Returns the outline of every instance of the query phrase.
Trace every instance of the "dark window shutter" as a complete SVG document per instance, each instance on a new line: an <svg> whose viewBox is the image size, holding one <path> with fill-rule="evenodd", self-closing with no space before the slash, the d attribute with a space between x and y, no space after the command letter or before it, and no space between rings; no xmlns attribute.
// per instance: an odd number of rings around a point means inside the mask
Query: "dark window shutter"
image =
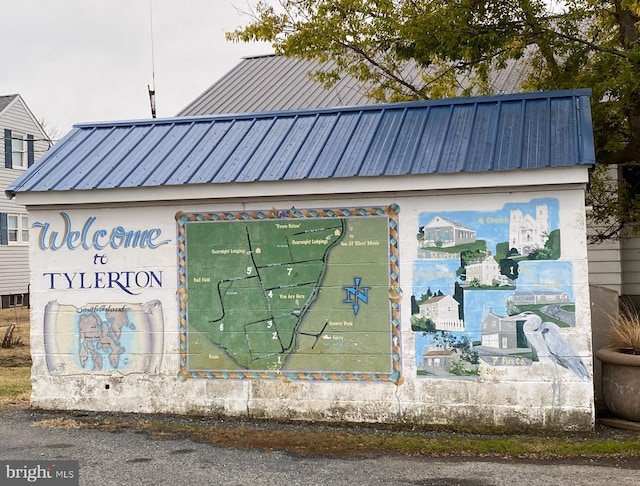
<svg viewBox="0 0 640 486"><path fill-rule="evenodd" d="M5 213L0 213L0 245L7 245L8 243L8 227L7 214Z"/></svg>
<svg viewBox="0 0 640 486"><path fill-rule="evenodd" d="M31 167L33 164L35 159L34 150L34 136L29 134L26 136L27 142L27 153L28 167Z"/></svg>
<svg viewBox="0 0 640 486"><path fill-rule="evenodd" d="M4 129L4 143L5 165L6 168L12 168L12 135L10 129Z"/></svg>

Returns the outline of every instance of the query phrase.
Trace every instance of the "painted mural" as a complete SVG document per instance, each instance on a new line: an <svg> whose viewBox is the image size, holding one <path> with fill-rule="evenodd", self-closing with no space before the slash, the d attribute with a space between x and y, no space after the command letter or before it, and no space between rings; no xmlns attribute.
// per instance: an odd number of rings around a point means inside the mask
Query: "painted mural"
<svg viewBox="0 0 640 486"><path fill-rule="evenodd" d="M180 377L185 378L284 378L294 380L352 380L397 381L400 376L397 216L399 209L396 205L383 208L295 209L244 212L178 213L179 286L182 351Z"/></svg>
<svg viewBox="0 0 640 486"><path fill-rule="evenodd" d="M47 261L43 271L35 274L38 287L46 289L51 300L45 305L43 323L44 351L48 371L55 375L88 374L97 375L104 374L159 373L163 358L164 330L164 315L162 303L154 298L144 299L143 294L162 290L164 283L163 269L151 255L159 248L166 247L172 240L165 238L160 228L127 227L119 224L110 225L93 215L78 217L77 213L60 212L48 221L33 221L38 249ZM87 292L103 296L104 300L86 304Z"/></svg>
<svg viewBox="0 0 640 486"><path fill-rule="evenodd" d="M417 257L414 264L413 294L411 298L411 329L415 333L417 374L426 377L479 377L482 363L493 369L509 366L529 366L535 362L551 362L581 378L588 378L589 374L584 364L564 335L563 329L575 326L575 306L573 294L573 271L571 262L561 260L561 254L558 200L553 197L506 204L496 211L422 212L419 217Z"/></svg>
<svg viewBox="0 0 640 486"><path fill-rule="evenodd" d="M156 300L142 304L120 303L109 303L89 304L79 307L51 302L46 305L44 323L44 342L47 367L50 373L59 375L85 373L102 374L117 371L123 374L136 373L157 373L162 360L164 331L162 305Z"/></svg>

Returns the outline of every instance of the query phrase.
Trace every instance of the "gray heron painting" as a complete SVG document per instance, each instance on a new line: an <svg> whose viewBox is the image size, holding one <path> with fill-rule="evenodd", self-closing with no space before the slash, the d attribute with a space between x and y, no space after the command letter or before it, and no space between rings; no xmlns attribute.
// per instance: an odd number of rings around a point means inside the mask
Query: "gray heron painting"
<svg viewBox="0 0 640 486"><path fill-rule="evenodd" d="M590 375L582 359L578 356L570 342L563 336L559 326L551 322L542 322L541 316L528 311L521 314L525 319L523 326L523 330L527 339L528 344L532 351L532 359L540 362L540 358L547 357L557 364L573 372L578 376L582 378L589 378Z"/></svg>

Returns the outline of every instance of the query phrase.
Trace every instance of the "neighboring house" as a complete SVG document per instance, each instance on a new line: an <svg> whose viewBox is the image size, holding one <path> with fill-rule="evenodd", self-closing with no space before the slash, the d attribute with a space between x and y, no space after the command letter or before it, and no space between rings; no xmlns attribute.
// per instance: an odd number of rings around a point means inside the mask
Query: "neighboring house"
<svg viewBox="0 0 640 486"><path fill-rule="evenodd" d="M308 72L333 69L334 63L330 60L320 65L314 61L273 55L242 58L240 63L213 84L178 113L178 116L191 116L313 108L373 104L377 102L366 97L367 86L347 75L329 90L325 89L322 84L311 79ZM623 238L589 245L589 283L616 291L619 295L628 297L640 305L640 238ZM522 92L521 86L525 76L521 65L510 63L506 68L493 76L491 87L494 93L513 93ZM636 171L631 174L619 172L628 182L637 176L637 169L625 167L625 171ZM414 69L402 74L410 80L420 75ZM640 193L637 182L634 189ZM613 166L612 171L618 170Z"/></svg>
<svg viewBox="0 0 640 486"><path fill-rule="evenodd" d="M0 159L0 185L3 189L8 186L30 166L37 160L38 156L49 148L51 142L42 127L19 94L0 96L0 135L3 141ZM3 196L0 200L0 308L24 305L28 304L29 286L29 261L28 257L29 221L26 208Z"/></svg>
<svg viewBox="0 0 640 486"><path fill-rule="evenodd" d="M240 113L329 107L344 106L355 106L380 103L365 96L369 86L348 75L344 77L329 89L325 89L322 84L311 79L309 73L315 71L327 71L335 68L335 64L331 59L319 65L316 61L270 54L261 56L247 57L179 112L177 116L195 116L207 114ZM490 82L491 88L495 94L504 94L522 92L520 86L524 79L521 65L510 61L505 68L494 75ZM408 66L402 73L403 78L412 83L421 76L417 67ZM465 80L461 79L460 83L464 86Z"/></svg>

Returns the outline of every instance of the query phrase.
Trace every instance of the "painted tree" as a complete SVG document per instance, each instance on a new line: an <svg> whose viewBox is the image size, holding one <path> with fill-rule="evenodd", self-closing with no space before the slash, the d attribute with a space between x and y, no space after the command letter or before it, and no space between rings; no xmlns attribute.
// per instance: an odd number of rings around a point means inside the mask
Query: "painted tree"
<svg viewBox="0 0 640 486"><path fill-rule="evenodd" d="M332 59L336 66L334 70L311 73L316 80L330 86L347 73L368 87L367 95L377 101L388 102L493 93L492 80L497 72L515 62L523 69L521 89L533 91L590 87L592 91L592 108L598 165L593 173L588 203L593 206L592 221L602 229L594 239L616 238L626 228L640 235L640 201L629 184L640 171L633 168L640 163L640 2L629 0L606 1L578 0L555 2L536 0L503 0L491 1L465 0L297 0L259 1L254 7L252 23L226 35L230 41L270 41L278 54L322 61ZM612 164L624 164L631 167L627 180L618 186L607 170Z"/></svg>

